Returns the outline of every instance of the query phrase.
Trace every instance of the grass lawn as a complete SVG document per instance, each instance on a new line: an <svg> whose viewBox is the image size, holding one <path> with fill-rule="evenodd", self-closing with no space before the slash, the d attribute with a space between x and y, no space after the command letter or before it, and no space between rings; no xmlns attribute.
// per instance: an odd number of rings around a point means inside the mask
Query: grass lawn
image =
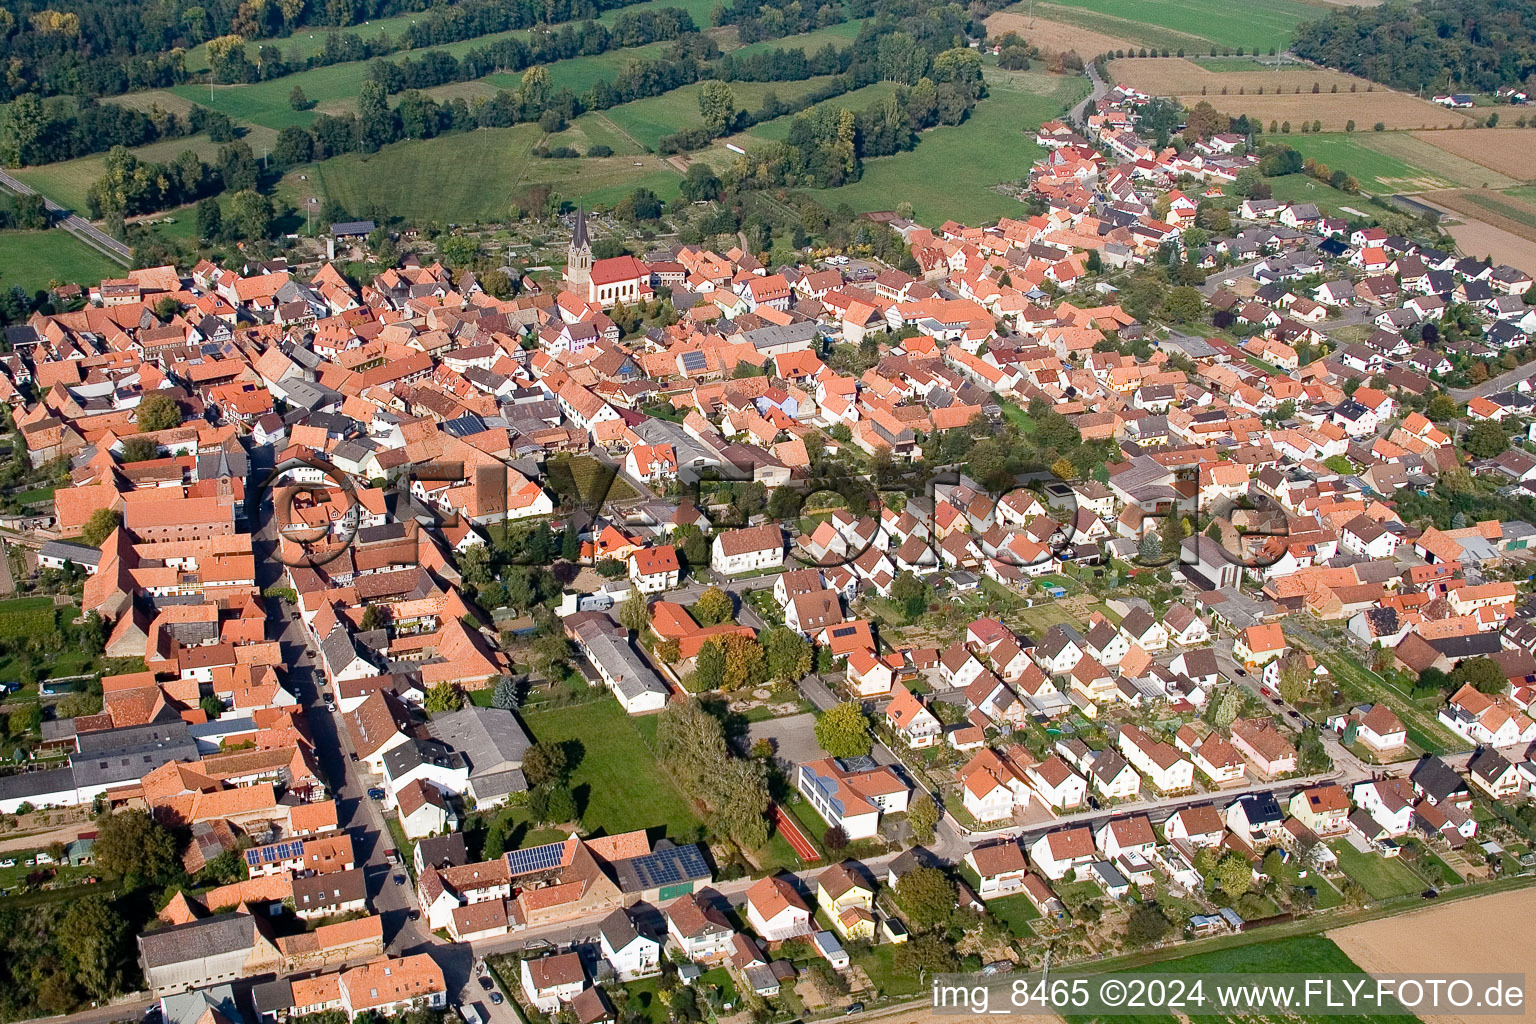
<svg viewBox="0 0 1536 1024"><path fill-rule="evenodd" d="M304 60L323 51L328 36L332 34L352 34L371 41L383 33L392 40L418 19L416 13L375 19L363 23L339 28L329 27L306 27L290 35L267 40L252 39L247 42L247 55L253 57L258 46L273 43L279 45L285 60ZM192 73L207 71L209 66L205 43L187 50L184 60L187 70Z"/></svg>
<svg viewBox="0 0 1536 1024"><path fill-rule="evenodd" d="M659 991L660 976L618 983L627 995L627 1000L616 1000L618 1008L623 1009L627 1004L634 1006L640 1020L648 1021L652 1024L667 1024L670 1018L670 1011L666 999ZM737 993L728 971L723 967L718 967L705 972L692 984L702 998L710 987L720 989L722 1003L736 1004Z"/></svg>
<svg viewBox="0 0 1536 1024"><path fill-rule="evenodd" d="M1318 653L1319 660L1329 671L1339 689L1341 701L1351 704L1385 701L1403 721L1409 742L1423 751L1437 755L1467 747L1463 741L1437 722L1434 711L1427 710L1388 684L1378 675L1368 670L1353 657L1345 658L1329 653Z"/></svg>
<svg viewBox="0 0 1536 1024"><path fill-rule="evenodd" d="M1325 214L1353 220L1360 219L1355 215L1347 212L1342 208L1349 207L1369 215L1372 211L1367 199L1359 195L1352 195L1333 188L1306 175L1298 173L1265 179L1272 187L1274 198L1282 202L1313 203ZM1304 136L1290 135L1279 140L1288 143Z"/></svg>
<svg viewBox="0 0 1536 1024"><path fill-rule="evenodd" d="M1062 6L1090 11L1101 17L1163 28L1170 31L1209 40L1222 46L1284 50L1289 46L1296 24L1319 19L1319 8L1293 0L1268 0L1263 5L1249 4L1236 5L1218 0L1052 0L1052 6Z"/></svg>
<svg viewBox="0 0 1536 1024"><path fill-rule="evenodd" d="M732 52L745 57L760 52L800 48L810 57L829 44L839 48L845 47L856 38L867 19L855 19L800 34L769 40L764 40L737 48Z"/></svg>
<svg viewBox="0 0 1536 1024"><path fill-rule="evenodd" d="M125 268L64 231L53 229L44 231L0 231L0 287L20 287L29 294L49 287L53 282L95 284L103 278L121 276Z"/></svg>
<svg viewBox="0 0 1536 1024"><path fill-rule="evenodd" d="M545 65L554 89L569 88L578 95L585 94L600 81L612 81L625 66L632 62L657 58L664 50L673 45L670 41L660 41L637 47L615 50L599 54L577 57ZM480 80L498 89L515 90L521 85L521 73L507 73L492 74Z"/></svg>
<svg viewBox="0 0 1536 1024"><path fill-rule="evenodd" d="M543 136L537 125L527 124L506 128L483 129L433 139L395 143L370 156L351 154L295 169L279 184L278 196L297 210L304 195L338 199L348 209L359 209L374 201L409 220L468 223L505 220L510 206L530 184L549 184L566 200L594 206L614 203L638 187L652 188L664 201L676 196L681 175L673 168L654 156L547 160L532 156L530 151Z"/></svg>
<svg viewBox="0 0 1536 1024"><path fill-rule="evenodd" d="M1405 864L1371 853L1362 853L1346 841L1340 840L1329 844L1338 857L1341 870L1365 889L1372 899L1384 899L1416 893L1424 888L1424 883Z"/></svg>
<svg viewBox="0 0 1536 1024"><path fill-rule="evenodd" d="M676 8L686 10L701 30L708 28L711 22L711 12L717 0L645 0L647 1L607 10L597 18L599 23L611 26L622 12L635 12L667 8Z"/></svg>
<svg viewBox="0 0 1536 1024"><path fill-rule="evenodd" d="M653 151L662 137L684 129L703 125L703 119L698 106L698 95L702 87L700 82L658 96L642 98L610 108L604 113L617 127ZM821 76L798 82L729 82L737 108L751 110L760 108L765 95L771 91L784 101L794 101L830 81L832 76Z"/></svg>
<svg viewBox="0 0 1536 1024"><path fill-rule="evenodd" d="M987 905L989 911L1000 921L1007 926L1012 934L1021 938L1032 934L1028 923L1041 917L1039 912L1027 895L1022 893L989 901Z"/></svg>
<svg viewBox="0 0 1536 1024"><path fill-rule="evenodd" d="M1332 133L1294 136L1286 141L1304 156L1312 158L1335 170L1343 170L1358 180L1363 190L1370 193L1412 192L1455 187L1458 183L1396 156L1376 149L1371 143L1386 133L1359 131L1353 133Z"/></svg>
<svg viewBox="0 0 1536 1024"><path fill-rule="evenodd" d="M887 943L875 946L866 953L854 958L854 963L865 971L878 992L887 997L910 996L922 990L923 986L921 980L909 973L898 973L894 967L894 957L897 945Z"/></svg>
<svg viewBox="0 0 1536 1024"><path fill-rule="evenodd" d="M105 175L105 154L95 154L87 157L13 171L14 175L56 202L88 216L88 188ZM213 163L222 144L212 142L205 134L183 138L169 139L134 148L131 152L143 162L168 163L187 150L194 151L204 162ZM243 138L259 161L275 141L276 133L266 127L249 128Z"/></svg>
<svg viewBox="0 0 1536 1024"><path fill-rule="evenodd" d="M865 109L895 93L897 85L887 82L878 82L830 99L815 106L858 111ZM744 133L746 139L732 139L744 148L753 141L782 141L787 138L795 115L785 115L753 126Z"/></svg>
<svg viewBox="0 0 1536 1024"><path fill-rule="evenodd" d="M1007 72L989 66L985 71L989 95L978 103L967 121L959 125L937 127L924 133L914 150L864 161L861 181L834 189L817 191L816 196L831 209L845 202L857 212L893 209L903 198L913 203L915 220L935 227L950 218L971 224L1024 213L1023 205L1012 196L992 189L999 184L1022 179L1042 151L1031 138L1038 125L1061 113L1083 96L1088 84L1084 78L1054 76L1037 72ZM966 159L956 160L956 153L966 153Z"/></svg>
<svg viewBox="0 0 1536 1024"><path fill-rule="evenodd" d="M529 732L537 742L558 742L581 750L570 779L586 832L597 834L614 834L641 829L660 828L672 839L692 842L701 823L690 805L641 738L630 719L616 701L606 700L522 715Z"/></svg>
<svg viewBox="0 0 1536 1024"><path fill-rule="evenodd" d="M1321 936L1299 936L1211 951L1157 963L1154 969L1159 973L1206 975L1217 974L1254 974L1291 972L1310 975L1329 974L1363 974L1360 968L1332 941ZM1378 1024L1413 1024L1418 1019L1412 1016L1373 1013L1367 1019ZM1147 1013L1134 1016L1118 1015L1107 1019L1119 1022L1145 1022L1174 1020L1175 1016ZM1292 1014L1263 1016L1245 1013L1240 1019L1247 1020L1297 1021L1325 1018ZM1086 1024L1091 1018L1081 1015L1066 1015L1064 1019L1074 1024ZM1240 1018L1205 1015L1194 1019L1211 1022ZM1181 1013L1177 1019L1187 1019Z"/></svg>

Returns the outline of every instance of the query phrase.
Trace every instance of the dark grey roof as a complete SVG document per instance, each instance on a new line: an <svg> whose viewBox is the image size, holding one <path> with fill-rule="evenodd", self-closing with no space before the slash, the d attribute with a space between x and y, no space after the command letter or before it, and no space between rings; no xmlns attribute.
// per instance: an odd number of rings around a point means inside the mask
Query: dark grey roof
<svg viewBox="0 0 1536 1024"><path fill-rule="evenodd" d="M78 751L70 757L76 787L87 788L96 785L108 785L141 778L154 769L173 760L196 761L200 759L198 746L185 722L169 721L140 726L86 733L77 736Z"/></svg>
<svg viewBox="0 0 1536 1024"><path fill-rule="evenodd" d="M599 930L611 949L618 951L623 949L640 936L639 932L626 910L620 907L603 919L599 926Z"/></svg>
<svg viewBox="0 0 1536 1024"><path fill-rule="evenodd" d="M28 800L57 793L72 793L75 789L73 769L66 766L39 771L24 772L0 777L0 800Z"/></svg>
<svg viewBox="0 0 1536 1024"><path fill-rule="evenodd" d="M102 555L99 549L83 543L65 540L47 540L39 550L39 556L67 560L79 565L94 566L99 564Z"/></svg>
<svg viewBox="0 0 1536 1024"><path fill-rule="evenodd" d="M1434 755L1425 755L1415 766L1410 775L1411 782L1426 795L1434 804L1457 793L1467 791L1467 785L1460 775L1442 760Z"/></svg>
<svg viewBox="0 0 1536 1024"><path fill-rule="evenodd" d="M392 779L398 779L421 765L427 765L450 770L468 767L465 758L441 742L434 740L415 740L397 746L385 754L384 763L387 775Z"/></svg>
<svg viewBox="0 0 1536 1024"><path fill-rule="evenodd" d="M423 864L441 867L462 865L468 863L467 850L463 834L455 833L445 836L424 838L417 842L417 849Z"/></svg>
<svg viewBox="0 0 1536 1024"><path fill-rule="evenodd" d="M337 908L346 904L367 898L367 887L364 872L360 867L349 870L337 871L301 878L293 878L294 907L296 911Z"/></svg>
<svg viewBox="0 0 1536 1024"><path fill-rule="evenodd" d="M375 222L370 220L331 223L330 231L333 236L366 236L375 230Z"/></svg>
<svg viewBox="0 0 1536 1024"><path fill-rule="evenodd" d="M431 732L450 747L464 756L469 764L472 777L507 771L521 766L522 759L532 742L514 715L509 711L493 708L469 707L433 718Z"/></svg>
<svg viewBox="0 0 1536 1024"><path fill-rule="evenodd" d="M203 989L164 996L161 1003L165 1024L197 1024L210 1009L232 1024L244 1024L246 1017L231 985L227 983Z"/></svg>
<svg viewBox="0 0 1536 1024"><path fill-rule="evenodd" d="M291 981L286 978L280 978L273 981L259 983L253 986L251 992L253 1004L260 1015L276 1015L285 1013L293 1008L293 997Z"/></svg>
<svg viewBox="0 0 1536 1024"><path fill-rule="evenodd" d="M254 945L256 931L254 918L250 914L228 913L140 935L138 941L144 967L154 968L250 948Z"/></svg>

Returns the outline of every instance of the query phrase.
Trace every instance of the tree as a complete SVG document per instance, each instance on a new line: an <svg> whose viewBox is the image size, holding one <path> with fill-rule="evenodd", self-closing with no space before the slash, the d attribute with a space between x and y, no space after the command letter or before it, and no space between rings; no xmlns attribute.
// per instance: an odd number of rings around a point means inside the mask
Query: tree
<svg viewBox="0 0 1536 1024"><path fill-rule="evenodd" d="M759 639L766 654L766 668L768 676L776 681L789 682L798 681L811 671L813 660L812 646L797 632L782 626L776 626L766 631Z"/></svg>
<svg viewBox="0 0 1536 1024"><path fill-rule="evenodd" d="M127 965L131 962L128 923L104 896L92 894L73 899L55 927L54 938L65 959L64 967L90 995L100 1000L122 991Z"/></svg>
<svg viewBox="0 0 1536 1024"><path fill-rule="evenodd" d="M1509 686L1509 678L1498 663L1487 657L1476 657L1463 660L1452 670L1451 679L1456 686L1470 684L1481 693L1495 695L1504 692Z"/></svg>
<svg viewBox="0 0 1536 1024"><path fill-rule="evenodd" d="M540 821L550 824L561 824L573 821L578 817L578 810L572 790L563 785L550 785L539 793L542 797L539 816ZM530 800L530 811L534 803Z"/></svg>
<svg viewBox="0 0 1536 1024"><path fill-rule="evenodd" d="M1457 402L1448 394L1440 393L1431 398L1427 404L1425 411L1425 415L1435 422L1444 423L1457 417L1461 411Z"/></svg>
<svg viewBox="0 0 1536 1024"><path fill-rule="evenodd" d="M717 587L711 586L702 592L692 609L693 618L702 626L710 626L731 621L734 615L734 606L729 594Z"/></svg>
<svg viewBox="0 0 1536 1024"><path fill-rule="evenodd" d="M93 547L100 547L110 534L121 526L122 514L114 509L102 508L93 512L87 520L82 530L81 539L83 543Z"/></svg>
<svg viewBox="0 0 1536 1024"><path fill-rule="evenodd" d="M1306 656L1288 656L1283 658L1279 668L1279 683L1278 688L1282 699L1291 704L1310 703L1314 698L1314 686L1315 676Z"/></svg>
<svg viewBox="0 0 1536 1024"><path fill-rule="evenodd" d="M1214 887L1221 890L1229 900L1234 900L1248 892L1252 885L1252 870L1247 860L1237 852L1230 852L1218 860L1211 874L1209 881Z"/></svg>
<svg viewBox="0 0 1536 1024"><path fill-rule="evenodd" d="M535 743L524 752L522 770L530 788L536 789L550 783L564 780L568 767L568 761L564 747L558 743Z"/></svg>
<svg viewBox="0 0 1536 1024"><path fill-rule="evenodd" d="M644 634L649 627L650 617L646 597L631 585L624 600L619 604L618 613L619 621L622 626L638 636Z"/></svg>
<svg viewBox="0 0 1536 1024"><path fill-rule="evenodd" d="M764 647L747 635L731 634L723 637L724 665L722 687L729 690L740 690L756 686L766 681L767 673Z"/></svg>
<svg viewBox="0 0 1536 1024"><path fill-rule="evenodd" d="M1172 931L1173 926L1157 903L1141 903L1136 906L1127 919L1126 930L1126 943L1137 946L1145 946L1161 940Z"/></svg>
<svg viewBox="0 0 1536 1024"><path fill-rule="evenodd" d="M514 710L520 705L520 687L516 680L509 676L503 676L496 684L492 700L492 707L503 710Z"/></svg>
<svg viewBox="0 0 1536 1024"><path fill-rule="evenodd" d="M1212 724L1220 729L1228 729L1237 717L1241 707L1241 696L1235 686L1228 686L1222 691L1212 712Z"/></svg>
<svg viewBox="0 0 1536 1024"><path fill-rule="evenodd" d="M200 238L210 241L217 239L222 231L222 213L218 199L214 197L206 197L197 203L195 210L196 229Z"/></svg>
<svg viewBox="0 0 1536 1024"><path fill-rule="evenodd" d="M1473 425L1466 438L1465 447L1470 454L1477 458L1488 459L1496 457L1508 448L1508 438L1505 427L1499 423L1491 420L1484 420Z"/></svg>
<svg viewBox="0 0 1536 1024"><path fill-rule="evenodd" d="M838 825L831 825L823 835L823 844L828 854L834 858L840 857L849 845L849 838L844 828Z"/></svg>
<svg viewBox="0 0 1536 1024"><path fill-rule="evenodd" d="M251 241L264 241L272 235L274 212L271 200L266 196L253 190L244 190L235 193L230 200L230 223L243 239Z"/></svg>
<svg viewBox="0 0 1536 1024"><path fill-rule="evenodd" d="M902 570L892 584L892 599L900 604L906 617L911 620L921 616L927 609L931 594L930 586L910 570Z"/></svg>
<svg viewBox="0 0 1536 1024"><path fill-rule="evenodd" d="M357 105L360 144L365 152L373 152L396 139L398 132L395 115L389 106L385 86L379 82L370 79L363 82L359 90Z"/></svg>
<svg viewBox="0 0 1536 1024"><path fill-rule="evenodd" d="M724 644L717 637L703 643L695 659L695 670L693 678L693 691L697 692L719 689L724 683L726 668L726 656Z"/></svg>
<svg viewBox="0 0 1536 1024"><path fill-rule="evenodd" d="M959 968L959 962L951 945L943 935L927 934L916 936L897 946L892 960L893 968L898 976L918 978L920 982L925 974L951 973Z"/></svg>
<svg viewBox="0 0 1536 1024"><path fill-rule="evenodd" d="M1205 309L1203 295L1193 287L1182 286L1171 289L1163 300L1159 311L1162 316L1176 323L1185 324L1200 320Z"/></svg>
<svg viewBox="0 0 1536 1024"><path fill-rule="evenodd" d="M899 877L894 890L896 900L913 929L920 932L934 930L948 924L953 917L956 905L956 890L954 884L942 870L932 867L919 867Z"/></svg>
<svg viewBox="0 0 1536 1024"><path fill-rule="evenodd" d="M713 136L725 134L735 117L735 97L730 85L723 81L709 79L701 83L698 99L698 106L705 126Z"/></svg>
<svg viewBox="0 0 1536 1024"><path fill-rule="evenodd" d="M428 714L439 714L459 710L463 703L463 695L456 686L450 682L444 681L430 688L425 697L424 706Z"/></svg>
<svg viewBox="0 0 1536 1024"><path fill-rule="evenodd" d="M140 810L125 810L97 819L97 836L93 849L96 865L102 873L120 879L125 889L130 891L163 885L177 877L181 870L176 840L172 833L154 821L147 812Z"/></svg>
<svg viewBox="0 0 1536 1024"><path fill-rule="evenodd" d="M295 84L290 93L289 100L290 107L295 111L305 111L310 109L313 105L300 85Z"/></svg>
<svg viewBox="0 0 1536 1024"><path fill-rule="evenodd" d="M908 821L912 828L915 840L924 844L932 842L940 817L938 809L931 796L925 791L917 794L910 802L908 808Z"/></svg>
<svg viewBox="0 0 1536 1024"><path fill-rule="evenodd" d="M216 696L211 695L203 698L199 701L199 706L209 721L217 720L222 714L224 709L222 701Z"/></svg>
<svg viewBox="0 0 1536 1024"><path fill-rule="evenodd" d="M845 701L835 706L817 718L814 728L817 741L826 752L835 758L866 756L873 747L869 723L859 703L855 701Z"/></svg>
<svg viewBox="0 0 1536 1024"><path fill-rule="evenodd" d="M140 432L153 432L170 429L180 426L183 420L179 405L169 396L156 393L141 400L137 408L137 423Z"/></svg>

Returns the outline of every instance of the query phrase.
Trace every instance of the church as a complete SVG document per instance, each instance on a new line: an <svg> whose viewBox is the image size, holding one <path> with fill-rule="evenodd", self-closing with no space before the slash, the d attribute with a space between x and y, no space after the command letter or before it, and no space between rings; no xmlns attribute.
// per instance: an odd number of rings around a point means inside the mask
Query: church
<svg viewBox="0 0 1536 1024"><path fill-rule="evenodd" d="M564 275L565 287L588 303L608 309L621 302L648 301L654 294L651 285L651 270L646 264L631 255L627 255L594 261L584 210L578 207Z"/></svg>

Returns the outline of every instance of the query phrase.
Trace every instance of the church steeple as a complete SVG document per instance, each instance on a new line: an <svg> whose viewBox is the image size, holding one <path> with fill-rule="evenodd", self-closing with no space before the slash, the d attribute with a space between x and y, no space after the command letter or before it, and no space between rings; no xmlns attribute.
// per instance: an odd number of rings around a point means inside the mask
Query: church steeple
<svg viewBox="0 0 1536 1024"><path fill-rule="evenodd" d="M579 206L575 218L571 242L569 247L565 279L568 286L584 295L589 289L592 254L584 210Z"/></svg>

